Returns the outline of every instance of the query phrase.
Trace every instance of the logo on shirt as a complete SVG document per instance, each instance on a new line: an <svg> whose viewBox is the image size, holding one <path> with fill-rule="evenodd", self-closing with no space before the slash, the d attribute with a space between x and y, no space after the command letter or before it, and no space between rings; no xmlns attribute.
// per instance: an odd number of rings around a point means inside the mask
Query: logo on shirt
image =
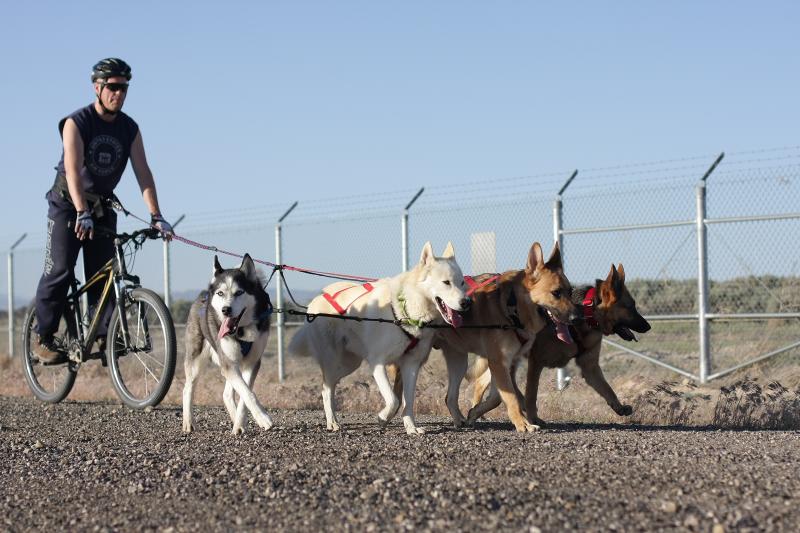
<svg viewBox="0 0 800 533"><path fill-rule="evenodd" d="M109 135L100 135L93 138L90 143L88 149L86 165L90 172L97 176L109 176L119 169L122 162L123 148L119 140Z"/></svg>

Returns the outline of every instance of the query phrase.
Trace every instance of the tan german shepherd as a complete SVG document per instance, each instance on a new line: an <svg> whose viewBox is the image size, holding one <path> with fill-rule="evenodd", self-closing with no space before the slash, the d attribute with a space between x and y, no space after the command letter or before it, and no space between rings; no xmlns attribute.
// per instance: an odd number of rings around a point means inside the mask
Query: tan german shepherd
<svg viewBox="0 0 800 533"><path fill-rule="evenodd" d="M458 408L458 389L467 369L469 351L487 358L493 381L517 431L524 432L539 429L536 425L526 420L514 389L511 367L518 358L527 356L538 334L551 326L565 342L570 342L568 326L577 316L577 306L571 301L572 287L563 272L560 250L557 243L549 259L545 263L540 245L537 241L530 247L526 269L506 272L495 281L478 288L471 294L473 301L470 312L464 316L463 328L441 330L434 341L434 346L442 350L448 367L449 383L446 402L457 428L466 421ZM471 326L514 325L515 329L472 329ZM466 422L471 425L480 415L470 411ZM483 276L475 279L478 284L489 276Z"/></svg>
<svg viewBox="0 0 800 533"><path fill-rule="evenodd" d="M632 406L621 404L614 391L606 380L599 365L599 356L604 335L616 334L625 341L635 341L636 337L631 330L641 333L647 332L651 326L637 310L635 301L626 288L624 266L620 263L617 268L612 265L606 280L596 280L595 286L584 286L575 290L572 299L582 310L581 316L570 328L573 344L566 344L559 339L554 331L548 329L537 336L528 357L528 367L526 383L525 404L527 418L531 423L544 424L537 414L537 397L539 380L543 369L564 367L574 357L585 380L620 417L632 415ZM470 372L470 376L477 376L473 398L474 410L481 415L498 406L500 402L491 396L486 401L481 402L484 393L491 383L490 372L486 360L478 359Z"/></svg>

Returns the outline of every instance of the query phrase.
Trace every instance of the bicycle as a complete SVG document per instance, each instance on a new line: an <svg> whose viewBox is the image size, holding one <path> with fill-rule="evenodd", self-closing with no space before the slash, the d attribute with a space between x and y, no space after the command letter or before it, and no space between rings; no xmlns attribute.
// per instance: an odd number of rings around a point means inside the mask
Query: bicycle
<svg viewBox="0 0 800 533"><path fill-rule="evenodd" d="M147 239L159 239L159 230L152 228L119 234L100 227L98 231L114 237L115 255L81 286L73 275L59 329L54 338L56 345L66 353L67 361L56 364L42 364L30 348L37 321L34 305L27 312L23 326L23 363L25 379L35 398L50 403L59 403L70 393L81 365L87 361L100 359L108 368L114 389L124 404L136 410L159 404L167 393L173 379L176 361L176 335L171 315L160 296L151 290L141 287L139 277L128 273L123 246L129 243L133 245L135 254ZM115 298L113 311L109 322L105 352L91 352L105 308L112 303L112 291ZM102 295L93 313L81 310L81 296L98 283L103 283Z"/></svg>

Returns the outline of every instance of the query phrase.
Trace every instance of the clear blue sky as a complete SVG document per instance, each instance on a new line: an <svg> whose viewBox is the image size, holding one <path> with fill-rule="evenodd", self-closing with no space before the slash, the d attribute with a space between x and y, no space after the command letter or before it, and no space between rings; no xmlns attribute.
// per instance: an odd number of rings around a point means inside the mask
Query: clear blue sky
<svg viewBox="0 0 800 533"><path fill-rule="evenodd" d="M703 2L465 2L461 1L351 2L246 2L158 1L116 2L4 1L0 15L0 101L4 102L0 132L0 155L5 189L0 216L0 249L9 245L23 231L43 232L46 206L42 196L51 183L61 148L56 124L61 117L92 101L90 66L101 57L120 56L132 65L134 74L125 109L139 123L165 216L268 204L279 210L297 200L393 191L600 166L798 144L800 77L800 2ZM130 169L117 192L132 211L145 212Z"/></svg>

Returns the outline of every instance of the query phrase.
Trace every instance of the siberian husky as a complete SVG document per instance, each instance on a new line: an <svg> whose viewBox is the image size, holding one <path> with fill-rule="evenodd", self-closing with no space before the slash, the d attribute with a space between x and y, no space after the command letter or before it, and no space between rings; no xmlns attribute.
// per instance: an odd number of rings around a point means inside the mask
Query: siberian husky
<svg viewBox="0 0 800 533"><path fill-rule="evenodd" d="M272 428L272 421L254 394L252 389L269 336L272 305L251 257L246 253L239 268L223 269L215 255L213 275L207 291L202 291L191 307L185 334L186 351L184 363L186 378L183 394L183 432L191 432L193 428L191 409L195 382L205 362L210 358L219 368L226 381L223 396L224 404L233 423L232 433L237 434L243 432L245 419L245 406L250 411L257 424L266 430ZM234 400L234 390L239 396L238 406Z"/></svg>
<svg viewBox="0 0 800 533"><path fill-rule="evenodd" d="M317 317L303 326L292 339L289 349L295 355L313 356L320 365L323 376L322 396L328 430L337 431L341 427L335 413L334 389L340 380L357 369L363 361L367 361L386 405L379 414L379 422L386 425L398 410L399 402L388 379L386 366L392 364L399 366L403 381L402 397L404 406L403 420L406 431L409 435L425 433L415 423L413 410L418 370L428 356L436 330L424 326L445 323L457 329L462 323L461 313L467 310L471 303L465 292L466 286L462 272L455 259L452 244L448 243L442 257L435 257L430 243L425 243L418 264L411 270L392 277L361 285L350 282L340 282L327 286L322 293L313 299L308 308L311 319L315 313L339 314L343 318ZM397 324L352 320L357 317L401 321Z"/></svg>

